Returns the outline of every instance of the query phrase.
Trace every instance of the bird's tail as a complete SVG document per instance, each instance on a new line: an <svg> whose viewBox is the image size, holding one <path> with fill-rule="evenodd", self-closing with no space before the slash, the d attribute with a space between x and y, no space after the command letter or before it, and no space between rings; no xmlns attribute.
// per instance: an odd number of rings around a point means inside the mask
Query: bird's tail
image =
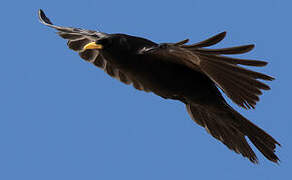
<svg viewBox="0 0 292 180"><path fill-rule="evenodd" d="M205 128L212 136L224 143L227 147L236 152L241 154L249 159L252 163L258 163L258 160L254 152L249 145L245 138L246 135L250 140L263 155L268 159L272 161L277 163L279 159L275 154L276 144L280 145L277 141L263 130L248 120L237 112L231 107L226 103L222 106L193 105L187 104L187 109L189 114L194 121Z"/></svg>

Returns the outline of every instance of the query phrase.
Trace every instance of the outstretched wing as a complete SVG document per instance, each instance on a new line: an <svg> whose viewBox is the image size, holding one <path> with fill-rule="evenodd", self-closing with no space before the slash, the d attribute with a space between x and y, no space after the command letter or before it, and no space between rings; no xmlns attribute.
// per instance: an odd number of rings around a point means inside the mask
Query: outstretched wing
<svg viewBox="0 0 292 180"><path fill-rule="evenodd" d="M95 49L91 49L83 50L84 46L89 43L95 41L100 38L107 36L108 34L91 30L87 30L78 28L67 27L57 26L53 24L50 20L44 13L42 10L39 10L39 18L41 22L45 25L58 30L57 34L63 38L68 40L67 44L69 48L79 53L80 57L86 61L93 63L96 66L102 69L109 75L117 79L126 84L132 84L136 89L141 90L148 91L148 89L144 88L141 83L137 81L132 77L128 76L128 75L117 68L103 57L99 52L99 51Z"/></svg>
<svg viewBox="0 0 292 180"><path fill-rule="evenodd" d="M199 71L207 75L219 87L223 90L223 92L237 104L242 107L247 108L254 108L263 90L269 90L270 87L258 80L273 80L274 78L267 75L244 68L238 65L255 66L264 66L268 63L264 61L240 59L224 56L221 54L242 54L251 51L254 47L254 45L247 45L227 48L219 49L206 49L205 47L213 45L219 42L224 38L226 33L224 32L198 43L190 45L184 45L189 40L184 40L177 43L171 43L143 49L138 53L159 57L163 60L185 65L197 71Z"/></svg>
<svg viewBox="0 0 292 180"><path fill-rule="evenodd" d="M98 39L107 35L106 33L98 32L91 30L87 30L79 28L66 27L58 26L54 25L41 9L40 8L38 15L39 13L39 18L40 22L47 26L48 26L55 29L59 31L60 32L57 32L60 36L66 39L73 40L84 38L86 38L92 41L94 41ZM75 50L74 48L73 50Z"/></svg>

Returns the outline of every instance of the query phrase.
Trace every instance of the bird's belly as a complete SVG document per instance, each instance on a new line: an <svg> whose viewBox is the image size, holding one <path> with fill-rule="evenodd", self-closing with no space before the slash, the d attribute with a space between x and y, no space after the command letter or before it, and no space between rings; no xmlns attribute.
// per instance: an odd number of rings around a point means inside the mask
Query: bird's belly
<svg viewBox="0 0 292 180"><path fill-rule="evenodd" d="M153 92L158 95L164 98L177 99L177 100L186 101L186 99L190 99L192 101L202 101L203 99L207 99L211 96L218 93L213 91L218 91L213 82L206 76L200 72L194 70L182 65L178 64L167 63L153 59L149 60L141 59L135 59L135 61L130 62L121 66L121 70L126 74L138 82L146 89Z"/></svg>

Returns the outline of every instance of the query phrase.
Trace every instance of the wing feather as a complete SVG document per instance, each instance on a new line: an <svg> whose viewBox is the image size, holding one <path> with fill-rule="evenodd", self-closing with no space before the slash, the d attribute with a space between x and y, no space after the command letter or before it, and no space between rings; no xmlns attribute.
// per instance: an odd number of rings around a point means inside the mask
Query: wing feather
<svg viewBox="0 0 292 180"><path fill-rule="evenodd" d="M87 38L83 37L82 38L74 40L69 40L67 43L68 47L73 50L76 51L82 51L84 46L89 43L91 42L91 40Z"/></svg>
<svg viewBox="0 0 292 180"><path fill-rule="evenodd" d="M79 28L66 27L58 26L54 25L51 21L45 14L41 9L40 9L38 14L40 22L47 26L48 26L57 30L63 33L59 33L59 34L61 37L64 36L66 40L68 38L69 40L69 35L65 35L68 34L76 34L84 36L92 40L96 40L101 37L106 36L106 33L98 32L91 30L87 30Z"/></svg>
<svg viewBox="0 0 292 180"><path fill-rule="evenodd" d="M199 48L206 47L214 45L218 43L224 39L226 35L226 32L222 32L212 37L200 42L194 44L188 45L182 45L182 47L187 48Z"/></svg>
<svg viewBox="0 0 292 180"><path fill-rule="evenodd" d="M80 57L86 61L90 62L94 62L99 55L99 51L94 50L90 49L87 49L87 50L80 52L79 53Z"/></svg>
<svg viewBox="0 0 292 180"><path fill-rule="evenodd" d="M238 65L238 64L248 66L256 66L261 67L267 65L267 62L258 60L241 59L237 58L229 57L225 56L215 55L205 54L201 53L200 56L205 57L211 60L217 61L219 60L224 62L227 63Z"/></svg>
<svg viewBox="0 0 292 180"><path fill-rule="evenodd" d="M219 54L241 54L251 51L254 47L254 45L250 44L252 45L247 45L232 47L228 48L216 49L212 49L196 48L189 48L189 49L194 51L197 52L205 54L214 54L212 55Z"/></svg>
<svg viewBox="0 0 292 180"><path fill-rule="evenodd" d="M255 108L256 103L259 101L259 95L261 95L263 90L270 90L269 86L258 80L266 80L270 81L274 79L273 77L241 67L237 64L252 66L263 66L267 64L267 62L255 60L247 60L228 57L217 55L220 54L236 54L250 51L255 46L250 45L219 49L214 49L210 50L199 48L193 48L199 46L192 46L169 44L165 47L158 46L150 48L143 53L158 57L166 61L174 63L182 64L196 71L199 71L207 75L216 85L222 89L225 94L233 101L240 106L246 108ZM224 37L224 33L213 37L205 41L202 45L211 45Z"/></svg>
<svg viewBox="0 0 292 180"><path fill-rule="evenodd" d="M58 30L57 34L63 38L68 40L67 44L69 48L73 50L78 52L80 57L86 61L92 63L96 66L102 69L109 75L117 79L126 84L132 84L135 88L139 90L143 90L147 92L150 91L145 87L143 87L142 83L136 80L135 77L132 77L126 73L117 68L103 57L98 50L94 50L90 49L83 51L83 47L87 44L107 35L106 33L98 32L92 30L88 30L77 28L66 27L58 26L54 25L51 21L45 14L42 10L39 10L39 18L41 22L45 25ZM182 43L186 41L182 41Z"/></svg>
<svg viewBox="0 0 292 180"><path fill-rule="evenodd" d="M257 79L268 80L273 80L273 78L264 74L249 70L234 64L226 63L220 59L212 58L213 59L203 57L198 54L200 61L200 69L214 81L235 103L242 107L247 108L255 108L256 102L260 101L259 100L259 95L262 94L261 90L269 90L270 87Z"/></svg>

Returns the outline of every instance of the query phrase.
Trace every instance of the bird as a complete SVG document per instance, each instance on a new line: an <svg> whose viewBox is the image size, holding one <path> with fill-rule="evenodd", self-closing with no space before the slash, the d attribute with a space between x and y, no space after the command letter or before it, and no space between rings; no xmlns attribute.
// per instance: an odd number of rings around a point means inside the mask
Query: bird
<svg viewBox="0 0 292 180"><path fill-rule="evenodd" d="M274 78L265 74L248 69L242 66L247 66L262 67L267 65L267 61L236 58L224 55L243 54L248 52L255 48L253 44L217 49L212 49L207 47L217 44L225 38L226 32L222 32L200 42L188 45L189 39L185 39L181 41L173 43L156 43L150 40L143 38L120 33L110 34L98 31L69 27L58 26L53 24L49 18L45 15L44 11L40 9L38 13L39 19L41 23L56 30L58 35L67 40L67 44L69 48L77 52L81 58L104 70L109 75L128 85L132 85L135 89L153 93L165 99L177 100L185 104L188 113L194 122L206 129L207 132L215 138L220 141L230 149L247 158L253 163L258 164L258 159L255 153L247 141L247 138L266 158L272 162L278 163L279 159L275 153L276 146L281 146L278 141L259 127L250 121L235 110L227 103L220 90L237 105L246 109L254 109L263 90L270 90L269 86L260 80L272 81Z"/></svg>

